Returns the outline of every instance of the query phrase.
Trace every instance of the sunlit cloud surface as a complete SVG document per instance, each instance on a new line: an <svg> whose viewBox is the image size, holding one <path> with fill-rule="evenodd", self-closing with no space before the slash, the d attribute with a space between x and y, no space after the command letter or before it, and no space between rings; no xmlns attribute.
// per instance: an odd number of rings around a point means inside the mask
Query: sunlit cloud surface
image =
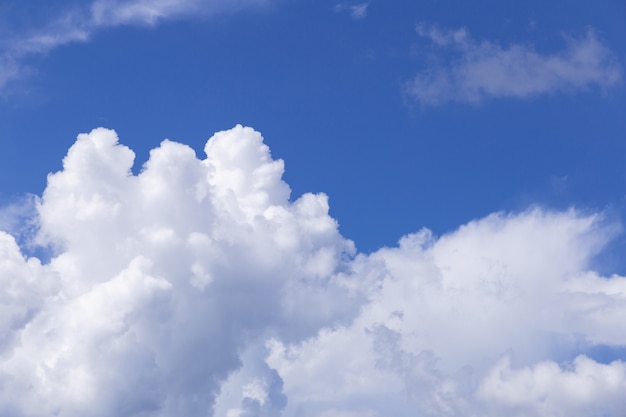
<svg viewBox="0 0 626 417"><path fill-rule="evenodd" d="M626 277L601 275L591 267L594 258L621 228L601 213L559 212L536 208L518 213L494 213L439 237L425 229L402 237L397 245L366 254L357 253L354 244L339 233L337 220L329 216L329 199L324 193L293 196L283 179L284 161L273 159L259 132L240 125L209 138L201 159L186 145L166 140L154 149L138 174L133 174L134 152L119 142L116 132L100 128L80 135L63 160L63 169L50 175L43 195L36 200L38 230L30 244L44 245L51 254L50 262L27 256L10 233L0 233L0 278L4 292L0 304L0 413L4 416L287 416L291 417L404 416L619 416L626 407L626 365L621 361L606 361L592 354L594 346L625 347L626 339Z"/></svg>

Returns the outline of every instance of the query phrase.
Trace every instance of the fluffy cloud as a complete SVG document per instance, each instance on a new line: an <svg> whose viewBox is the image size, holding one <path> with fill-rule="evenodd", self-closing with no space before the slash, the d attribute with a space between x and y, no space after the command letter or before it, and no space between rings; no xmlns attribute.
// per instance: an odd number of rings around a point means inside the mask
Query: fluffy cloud
<svg viewBox="0 0 626 417"><path fill-rule="evenodd" d="M481 383L478 395L490 403L491 413L503 412L507 415L520 416L534 415L567 416L597 416L604 415L615 416L622 415L626 405L626 400L623 394L626 390L626 363L619 361L608 364L600 364L584 356L578 356L567 370L552 362L541 362L529 367L512 370L509 359L505 358L496 365Z"/></svg>
<svg viewBox="0 0 626 417"><path fill-rule="evenodd" d="M289 401L287 415L316 416L329 410L340 416L355 412L377 416L498 416L502 415L563 416L618 415L624 404L622 395L626 368L622 361L604 365L582 355L570 362L575 355L598 343L624 346L625 325L618 320L626 314L626 277L602 278L586 271L590 259L612 232L597 216L585 217L575 212L555 213L533 210L514 216L496 214L464 226L454 233L435 239L426 231L404 237L398 247L383 249L369 256L356 258L353 273L378 282L358 317L350 325L321 330L316 337L297 344L287 344L274 340L269 345L268 363L281 374Z"/></svg>
<svg viewBox="0 0 626 417"><path fill-rule="evenodd" d="M593 87L607 88L616 85L621 79L621 67L610 50L599 41L595 33L590 30L581 38L565 37L566 45L564 49L552 54L541 54L528 45L514 44L504 46L488 41L477 42L471 38L465 29L453 31L443 31L437 28L418 24L417 31L420 36L428 38L437 49L452 49L452 57L447 64L433 64L420 71L413 79L405 85L405 92L423 105L439 105L449 101L476 103L491 97L508 97L523 98L563 91L587 90Z"/></svg>
<svg viewBox="0 0 626 417"><path fill-rule="evenodd" d="M3 306L3 357L0 361L0 379L4 387L0 402L1 415L51 416L116 415L206 416L224 378L239 366L239 352L250 341L267 333L296 341L323 326L350 318L358 298L338 274L354 247L338 234L336 222L328 216L327 197L309 193L290 203L288 186L281 180L283 161L273 161L258 132L241 127L217 134L207 142L207 158L199 161L190 147L166 140L153 151L139 176L131 175L134 153L118 143L116 133L101 128L80 136L65 158L62 171L51 174L39 206L40 226L38 241L51 246L56 253L46 266L34 258L24 259L11 236L3 234L1 274L5 291Z"/></svg>
<svg viewBox="0 0 626 417"><path fill-rule="evenodd" d="M626 277L604 277L590 269L592 259L620 229L600 215L532 209L519 214L492 214L438 238L426 230L403 237L397 246L366 255L355 253L354 245L338 233L337 222L328 215L328 198L322 194L307 194L292 200L288 185L282 181L283 161L273 159L259 132L239 126L216 134L205 145L206 158L200 160L189 146L165 140L151 154L138 176L131 173L135 155L110 130L100 129L79 136L63 161L63 170L49 175L47 188L37 203L38 229L34 242L53 251L49 263L25 255L13 236L0 232L0 278L3 290L0 300L0 413L4 416L255 416L322 417L383 416L619 416L625 406L626 366L623 361L606 362L591 353L596 346L626 347Z"/></svg>

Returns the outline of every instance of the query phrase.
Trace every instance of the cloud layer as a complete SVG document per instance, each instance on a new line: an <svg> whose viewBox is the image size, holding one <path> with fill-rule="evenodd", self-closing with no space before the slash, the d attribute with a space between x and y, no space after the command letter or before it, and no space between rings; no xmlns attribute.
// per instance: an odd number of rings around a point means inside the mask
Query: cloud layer
<svg viewBox="0 0 626 417"><path fill-rule="evenodd" d="M609 88L621 81L622 69L612 52L598 40L597 35L590 30L580 38L565 37L566 44L563 50L550 54L542 54L536 51L530 46L522 44L512 44L504 46L488 41L474 41L464 28L454 31L443 31L435 27L429 27L422 24L417 26L417 34L430 40L438 52L448 50L452 51L450 58L445 58L443 64L431 64L417 74L405 87L405 92L422 104L434 106L449 102L462 102L477 103L488 98L508 97L523 98L558 92L585 90L592 88Z"/></svg>
<svg viewBox="0 0 626 417"><path fill-rule="evenodd" d="M239 126L216 134L205 145L206 158L200 160L189 146L165 140L151 154L138 176L131 173L134 152L119 143L115 132L101 128L79 136L63 161L63 170L49 176L47 187L38 204L39 227L35 241L53 251L50 263L26 257L12 235L0 232L0 278L3 290L0 302L0 413L4 416L256 416L323 417L373 416L618 416L625 407L626 364L621 361L608 362L590 353L597 346L626 347L626 277L604 277L590 269L590 261L620 229L600 214L546 211L538 208L515 214L496 213L438 238L426 230L404 236L397 246L366 255L356 253L353 243L339 234L336 221L328 215L328 198L322 194L306 194L292 200L288 185L282 181L283 161L273 159L259 132Z"/></svg>

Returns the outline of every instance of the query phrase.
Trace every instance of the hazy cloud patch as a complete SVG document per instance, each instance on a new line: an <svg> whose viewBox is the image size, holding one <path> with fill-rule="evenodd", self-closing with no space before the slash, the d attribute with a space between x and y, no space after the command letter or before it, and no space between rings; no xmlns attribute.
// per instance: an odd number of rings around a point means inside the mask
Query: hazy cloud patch
<svg viewBox="0 0 626 417"><path fill-rule="evenodd" d="M613 52L599 40L593 29L578 37L564 36L565 46L562 50L550 54L538 53L532 45L516 44L503 45L486 40L479 41L472 39L466 29L442 30L437 27L421 24L417 26L417 34L431 41L439 62L426 65L413 79L405 84L405 93L423 105L435 106L450 102L478 103L486 99L503 97L526 98L543 94L587 90L594 88L606 89L618 84L622 77L622 68Z"/></svg>
<svg viewBox="0 0 626 417"><path fill-rule="evenodd" d="M187 17L207 16L249 8L261 7L270 3L270 0L239 0L235 1L221 0L95 0L86 4L62 10L51 11L51 16L37 27L24 27L14 33L8 33L6 39L2 39L0 50L0 90L8 82L23 75L27 70L22 61L30 56L49 52L60 46L77 42L86 42L96 33L105 28L126 25L138 25L153 26L165 20Z"/></svg>
<svg viewBox="0 0 626 417"><path fill-rule="evenodd" d="M340 3L335 5L334 8L335 12L344 12L349 14L351 18L357 20L364 19L367 15L369 3L365 2L365 3L352 4L346 3Z"/></svg>

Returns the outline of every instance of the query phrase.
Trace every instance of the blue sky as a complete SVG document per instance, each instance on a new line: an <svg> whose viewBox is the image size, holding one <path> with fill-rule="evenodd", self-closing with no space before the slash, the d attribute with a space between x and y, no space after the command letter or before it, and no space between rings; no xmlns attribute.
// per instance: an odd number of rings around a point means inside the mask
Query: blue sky
<svg viewBox="0 0 626 417"><path fill-rule="evenodd" d="M275 415L348 416L417 415L457 415L465 404L478 415L551 415L564 406L557 399L541 408L522 392L523 380L554 372L552 382L573 369L593 373L622 356L626 343L610 328L624 312L624 277L626 270L621 224L626 220L626 85L626 4L622 1L451 1L170 0L16 1L0 2L0 204L0 225L18 238L17 253L38 253L38 246L50 249L40 272L23 272L58 282L24 302L39 320L31 329L70 315L80 302L52 309L45 301L60 293L97 300L96 288L115 293L117 279L152 272L170 283L155 281L154 288L177 288L170 269L157 261L164 253L203 254L193 265L191 282L203 290L219 275L238 277L252 272L200 260L222 256L234 260L263 240L299 241L294 257L310 260L279 272L252 255L248 262L269 276L338 277L337 287L307 287L312 300L331 299L319 315L272 310L264 301L254 300L267 315L252 323L243 318L259 313L253 308L241 312L240 334L223 345L223 352L243 352L239 358L223 355L224 367L207 362L206 402L224 416ZM121 143L136 153L132 170L147 196L163 187L184 187L196 178L196 160L176 145L159 145L165 138L188 145L203 162L206 140L221 130L243 141L264 169L280 171L249 130L232 128L240 123L261 132L274 160L284 160L284 179L292 194L284 201L282 181L251 168L254 164L216 139L219 155L205 160L219 175L210 180L216 202L196 222L196 207L171 188L173 202L135 198L115 175L124 171L125 151L103 130L94 131L82 142L75 137L99 127L114 129ZM502 287L491 313L504 315L528 331L508 335L518 350L498 341L507 326L495 322L483 354L468 335L465 356L450 349L443 334L420 346L416 339L452 322L457 302L479 330L488 320L473 308L493 296L489 289ZM364 340L384 344L395 359L384 371L368 362L373 351L358 352L346 373L389 382L385 388L366 385L331 396L324 394L324 371L345 360L339 353L342 340ZM133 415L147 403L164 416L205 414L177 397L159 405L149 396L124 402L122 390L102 400L103 415ZM401 391L418 392L427 379L435 386L460 386L448 411L438 408L436 389L427 400L415 394L401 411L385 408L384 399ZM430 294L450 309L448 313L406 304L398 294L415 290L417 299L433 290L426 281L415 288L409 285L411 274L428 276L436 268L447 292ZM39 411L2 399L0 411L81 415L82 399L66 397ZM266 287L240 285L271 297L293 296L280 305L292 306L306 290L279 280ZM29 366L27 346L41 342L33 331L21 335L25 348L0 367L0 378ZM393 377L396 361L423 367L424 351L439 359L434 375ZM535 311L539 299L563 308L544 311L551 324L541 329L523 323L521 311ZM188 234L189 250L152 248L161 233ZM498 369L506 368L527 404L495 389ZM91 241L95 235L111 245L129 241L128 252L153 261L152 268ZM173 323L214 309L189 301L193 307L172 313ZM128 212L128 217L88 222L100 203L107 210ZM182 341L199 347L221 334L219 320L203 340L183 334ZM81 325L58 330L67 339L50 341L52 358L57 345L70 344ZM256 204L286 209L299 226L277 226L284 217ZM229 175L240 169L259 193L243 190ZM593 415L599 396L564 413ZM624 401L607 393L605 415L614 415ZM498 310L518 290L525 308ZM131 349L110 362L120 369L141 350ZM179 364L185 356L175 345L161 355ZM514 279L554 283L543 293ZM205 227L217 250L212 253L196 235ZM110 172L94 155L111 146ZM249 220L257 243L250 243L238 228ZM317 381L308 397L297 373ZM232 287L217 280L216 291L230 300ZM318 359L319 371L305 367L319 351L331 353ZM96 273L98 252L113 266ZM458 372L472 365L479 385ZM151 318L161 316L138 302L131 304ZM180 388L164 382L154 390L170 394ZM216 301L219 318L236 314ZM113 381L95 374L94 390ZM267 218L267 230L250 220L252 215ZM173 300L197 300L184 291L171 296ZM523 335L546 349L525 347ZM80 194L92 195L87 215ZM108 144L92 152L89 139ZM79 350L89 365L94 351ZM167 372L159 368L155 380L167 380ZM489 244L491 238L519 256ZM397 278L374 285L375 276ZM573 394L549 391L550 399ZM595 316L589 304L609 313ZM468 296L463 302L454 298L455 290ZM225 381L220 396L213 381ZM451 285L468 270L464 284ZM143 225L140 213L157 222ZM306 225L305 218L319 223L318 229ZM429 324L408 319L427 316ZM248 213L245 222L231 213ZM613 369L623 376L623 361ZM603 302L588 294L604 294Z"/></svg>
<svg viewBox="0 0 626 417"><path fill-rule="evenodd" d="M197 18L185 12L153 21L89 28L87 12L77 17L77 23L87 26L88 42L68 42L17 58L20 74L4 83L2 94L2 171L0 188L5 199L26 192L41 193L47 173L58 169L61 158L77 134L98 126L115 128L126 143L138 153L137 168L147 159L147 151L165 137L191 144L198 152L210 133L241 123L262 131L275 155L287 161L287 178L296 196L306 191L323 191L330 195L332 212L340 222L342 231L366 252L393 243L404 233L426 226L443 233L469 220L499 210L518 210L535 203L562 208L574 204L595 209L611 208L623 213L624 179L622 164L626 126L620 110L624 108L624 90L621 83L588 82L580 86L554 86L522 98L485 95L477 102L422 103L406 92L406 84L435 62L444 67L464 59L452 48L439 48L416 32L418 23L447 32L465 28L475 43L489 42L502 48L515 44L547 56L564 51L567 37L580 41L590 30L611 56L605 62L618 68L625 48L624 5L617 1L575 4L528 2L523 4L395 1L369 3L363 18L350 18L350 3L338 8L334 2L282 1ZM8 44L36 32L78 5L63 2L9 3L5 6L9 29Z"/></svg>

